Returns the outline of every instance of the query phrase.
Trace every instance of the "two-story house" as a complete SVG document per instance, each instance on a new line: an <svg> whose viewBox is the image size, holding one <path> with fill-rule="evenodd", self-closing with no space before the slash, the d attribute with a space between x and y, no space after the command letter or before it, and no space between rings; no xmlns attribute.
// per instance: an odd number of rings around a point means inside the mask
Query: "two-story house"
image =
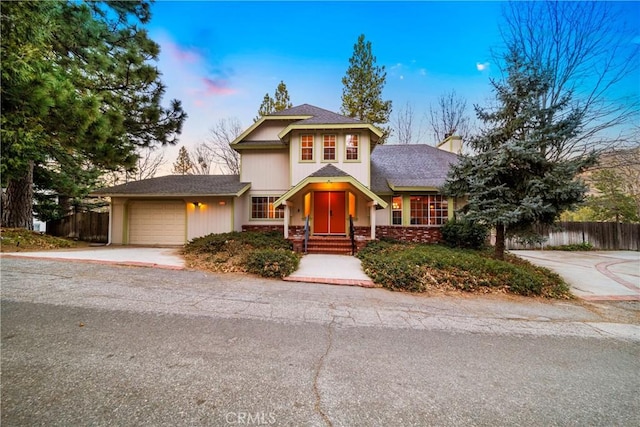
<svg viewBox="0 0 640 427"><path fill-rule="evenodd" d="M159 177L99 190L93 194L111 197L110 242L114 244L182 244L198 236L235 230L280 230L285 237L299 241L307 230L312 240L347 239L352 236L360 242L383 236L415 241L437 241L440 237L439 229L453 214L455 201L438 194L438 189L444 182L450 165L456 161L462 142L458 137L447 138L438 148L427 145L375 145L383 133L372 124L305 104L262 117L230 144L240 155L241 175L192 175ZM316 250L323 251L320 243Z"/></svg>

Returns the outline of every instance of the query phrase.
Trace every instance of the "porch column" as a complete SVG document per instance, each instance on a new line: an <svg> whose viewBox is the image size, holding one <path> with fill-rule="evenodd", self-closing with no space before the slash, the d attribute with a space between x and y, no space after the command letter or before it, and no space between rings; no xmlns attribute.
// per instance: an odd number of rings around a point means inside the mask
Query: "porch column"
<svg viewBox="0 0 640 427"><path fill-rule="evenodd" d="M376 207L377 203L374 201L372 201L367 204L370 208L370 235L372 240L375 240L376 236Z"/></svg>
<svg viewBox="0 0 640 427"><path fill-rule="evenodd" d="M289 234L289 230L288 232L289 224L289 217L290 213L289 204L291 202L285 202L284 205L284 238L288 240Z"/></svg>

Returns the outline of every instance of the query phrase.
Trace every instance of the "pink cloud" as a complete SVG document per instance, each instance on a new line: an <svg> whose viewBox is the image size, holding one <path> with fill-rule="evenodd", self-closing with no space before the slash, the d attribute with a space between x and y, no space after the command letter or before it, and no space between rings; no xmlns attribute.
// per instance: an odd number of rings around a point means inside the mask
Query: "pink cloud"
<svg viewBox="0 0 640 427"><path fill-rule="evenodd" d="M182 48L176 44L169 42L167 45L170 54L173 59L183 62L192 63L200 62L202 58L197 52L191 51L187 49Z"/></svg>
<svg viewBox="0 0 640 427"><path fill-rule="evenodd" d="M205 86L205 93L207 96L214 95L229 95L233 94L237 91L226 86L226 82L222 80L215 80L207 77L203 77L202 80Z"/></svg>

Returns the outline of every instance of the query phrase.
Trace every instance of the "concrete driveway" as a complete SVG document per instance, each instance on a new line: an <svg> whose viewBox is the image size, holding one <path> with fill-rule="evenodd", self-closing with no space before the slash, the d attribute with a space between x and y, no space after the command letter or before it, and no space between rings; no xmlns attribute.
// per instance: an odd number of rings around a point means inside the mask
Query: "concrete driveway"
<svg viewBox="0 0 640 427"><path fill-rule="evenodd" d="M185 266L183 257L181 256L179 247L170 248L164 247L132 247L102 246L86 248L52 251L3 253L2 257L21 257L45 259L57 259L75 261L93 262L104 264L125 265L142 266L173 269L183 269Z"/></svg>
<svg viewBox="0 0 640 427"><path fill-rule="evenodd" d="M575 295L585 300L596 301L616 300L625 301L640 301L640 252L626 251L605 251L583 252L553 251L519 251L510 251L536 265L551 269L560 275L571 285L572 291Z"/></svg>

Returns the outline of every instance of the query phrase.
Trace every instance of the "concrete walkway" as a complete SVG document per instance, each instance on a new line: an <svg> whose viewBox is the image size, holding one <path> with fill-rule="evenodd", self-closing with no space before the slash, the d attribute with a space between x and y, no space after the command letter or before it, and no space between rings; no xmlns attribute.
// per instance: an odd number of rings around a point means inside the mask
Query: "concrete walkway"
<svg viewBox="0 0 640 427"><path fill-rule="evenodd" d="M354 256L342 255L309 254L302 256L299 269L291 275L284 278L285 281L306 282L343 285L359 286L366 287L375 287L375 285L367 275L363 272L360 260Z"/></svg>
<svg viewBox="0 0 640 427"><path fill-rule="evenodd" d="M96 247L50 251L32 252L19 252L3 253L1 257L22 257L44 259L60 259L72 261L78 261L98 263L102 264L125 265L140 266L171 269L182 269L185 267L184 260L179 252L180 248L140 247L125 247L104 246L100 247Z"/></svg>
<svg viewBox="0 0 640 427"><path fill-rule="evenodd" d="M570 286L573 293L584 300L597 301L640 301L640 252L626 251L596 251L590 252L550 251L518 251L510 251L536 265L551 269L563 277Z"/></svg>

